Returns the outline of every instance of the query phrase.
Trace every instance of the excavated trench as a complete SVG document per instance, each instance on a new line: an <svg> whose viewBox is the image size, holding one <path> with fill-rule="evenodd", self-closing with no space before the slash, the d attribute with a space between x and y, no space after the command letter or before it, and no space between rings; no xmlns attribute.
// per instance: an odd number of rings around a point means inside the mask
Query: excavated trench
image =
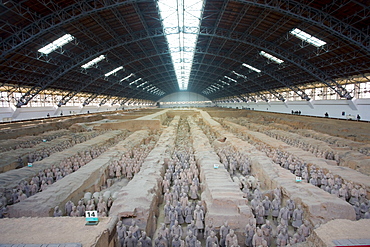
<svg viewBox="0 0 370 247"><path fill-rule="evenodd" d="M235 231L239 245L244 246L249 235L245 232L247 224L256 224L256 211L255 205L256 197L267 198L271 201L280 193L280 208L292 202L297 206L302 205L304 220L308 220L310 230L315 233L307 239L316 243L320 242L320 232L313 231L320 226L335 219L343 219L355 220L356 214L353 205L309 183L304 182L296 183L294 174L277 160L273 153L285 153L294 157L286 160L297 160L302 163L307 163L311 175L311 167L319 168L345 180L365 187L369 193L368 176L356 171L327 163L328 159L321 159L318 150L304 150L289 146L294 138L298 138L302 132L295 130L293 134L254 123L242 126L235 123L247 123L240 120L227 121L223 119L229 112L211 110L212 117L205 110L193 110L175 110L149 111L144 114L135 111L135 117L109 116L106 121L86 122L73 128L86 128L103 131L100 135L63 151L58 152L34 163L33 169L25 167L0 174L0 187L3 191L14 189L23 190L19 186L21 180L31 180L40 170L51 169L68 157L86 151L88 147L110 144L98 155L68 175L48 186L45 190L8 207L5 216L16 217L28 216L26 225L37 221L37 224L51 224L55 206L58 206L66 216L65 204L71 200L75 206L80 201L86 202L93 201L97 209L107 207L107 211L101 219L100 227L90 229L96 236L92 244L81 236L75 236L77 242L85 243L91 246L119 246L118 234L121 229L116 226L119 221L129 230L135 229L133 222L152 239L153 245L160 240L159 235L165 236L169 246L178 231L182 232L179 241L187 241L188 229L197 235L198 245L205 246L208 229L214 230L219 240L224 239L219 233L226 221L229 228ZM326 148L326 156L338 147L318 138L315 134L304 130L300 147L304 147L304 141L311 141ZM66 235L71 221L75 226L74 231L84 231L84 217L63 217L58 226ZM271 246L275 246L277 238L281 238L280 232L282 228L269 212L267 219L272 223ZM16 226L23 218L0 220L0 230L2 224L7 224L5 230L17 232ZM300 233L292 224L291 218L287 227L289 238L297 238ZM338 136L335 143L345 143L345 148L364 156L359 144L352 149L347 147L351 142L340 140ZM17 146L17 152L30 147L21 147L14 139L2 153ZM21 243L11 239L12 233L4 240L8 243ZM40 142L31 138L30 145L37 146ZM72 242L72 236L59 241ZM284 129L283 122L274 127ZM203 221L199 213L198 208L203 211ZM179 221L180 228L176 226L174 219ZM22 243L29 241L26 234ZM71 163L80 162L75 159L70 159ZM260 228L267 221L257 224ZM316 137L315 141L307 138ZM44 244L48 238L43 237ZM191 223L194 219L195 228ZM356 174L358 179L352 179Z"/></svg>

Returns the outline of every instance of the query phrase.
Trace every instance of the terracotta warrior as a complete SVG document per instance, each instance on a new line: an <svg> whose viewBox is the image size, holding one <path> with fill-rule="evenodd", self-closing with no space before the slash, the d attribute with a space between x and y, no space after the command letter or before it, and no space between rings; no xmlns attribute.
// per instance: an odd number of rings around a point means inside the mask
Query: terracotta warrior
<svg viewBox="0 0 370 247"><path fill-rule="evenodd" d="M176 220L174 225L171 228L170 235L171 233L171 238L174 238L175 234L176 235L180 236L181 239L183 233L181 225L178 224L180 223Z"/></svg>
<svg viewBox="0 0 370 247"><path fill-rule="evenodd" d="M166 241L169 240L170 236L170 232L168 228L165 227L167 226L163 223L162 222L161 226L158 231L158 235L162 235L165 240L166 238Z"/></svg>
<svg viewBox="0 0 370 247"><path fill-rule="evenodd" d="M181 247L182 243L182 242L179 236L177 235L176 234L173 238L171 247Z"/></svg>
<svg viewBox="0 0 370 247"><path fill-rule="evenodd" d="M234 230L232 229L230 229L229 234L227 234L225 241L225 246L228 247L234 246L238 245L238 242L236 234L234 234Z"/></svg>
<svg viewBox="0 0 370 247"><path fill-rule="evenodd" d="M198 229L196 225L195 226L195 222L193 219L191 222L187 227L187 232L192 231L194 236L198 236Z"/></svg>
<svg viewBox="0 0 370 247"><path fill-rule="evenodd" d="M264 219L265 213L265 209L262 204L262 202L260 202L258 206L257 206L255 210L256 222L257 226L260 226L265 223L265 217Z"/></svg>
<svg viewBox="0 0 370 247"><path fill-rule="evenodd" d="M59 208L59 206L57 206L54 208L54 212L53 216L56 217L61 217L62 216L62 212Z"/></svg>
<svg viewBox="0 0 370 247"><path fill-rule="evenodd" d="M211 235L209 234L213 231L215 231L213 225L211 221L209 225L206 225L204 233L204 239L208 239L206 238Z"/></svg>
<svg viewBox="0 0 370 247"><path fill-rule="evenodd" d="M256 230L256 228L254 224L254 220L251 218L250 217L248 224L247 223L245 233L246 237L245 244L247 247L252 247L252 240Z"/></svg>
<svg viewBox="0 0 370 247"><path fill-rule="evenodd" d="M271 242L272 232L272 227L269 220L266 220L266 222L261 228L263 235L264 240L266 241L268 246L270 246Z"/></svg>
<svg viewBox="0 0 370 247"><path fill-rule="evenodd" d="M196 243L197 239L190 230L188 233L188 235L185 239L185 243L187 247L196 247Z"/></svg>
<svg viewBox="0 0 370 247"><path fill-rule="evenodd" d="M128 231L127 233L127 237L125 238L124 245L122 246L127 247L137 247L137 242L138 242L136 238L133 235L131 231Z"/></svg>
<svg viewBox="0 0 370 247"><path fill-rule="evenodd" d="M195 210L194 212L194 216L195 224L197 227L199 231L203 231L204 227L203 220L204 222L204 214L203 209L202 211L199 205L197 205Z"/></svg>
<svg viewBox="0 0 370 247"><path fill-rule="evenodd" d="M157 247L167 247L168 245L167 240L168 239L164 238L160 233L156 239L155 238L154 246Z"/></svg>
<svg viewBox="0 0 370 247"><path fill-rule="evenodd" d="M144 230L141 235L143 236L139 239L139 243L141 244L141 247L152 247L152 243L151 238L146 236L146 232Z"/></svg>
<svg viewBox="0 0 370 247"><path fill-rule="evenodd" d="M303 213L302 206L299 204L297 208L294 211L292 216L293 220L292 225L295 229L299 228L302 224L303 217Z"/></svg>
<svg viewBox="0 0 370 247"><path fill-rule="evenodd" d="M116 229L118 237L119 246L122 247L123 247L125 239L127 236L126 227L123 223L122 221L118 221L117 226L116 224Z"/></svg>
<svg viewBox="0 0 370 247"><path fill-rule="evenodd" d="M219 242L217 237L214 231L211 231L209 236L206 239L206 247L211 247L215 245L218 246Z"/></svg>
<svg viewBox="0 0 370 247"><path fill-rule="evenodd" d="M252 241L252 245L253 247L257 247L261 245L262 245L263 237L263 233L261 229L257 229L257 231L254 235Z"/></svg>
<svg viewBox="0 0 370 247"><path fill-rule="evenodd" d="M77 207L75 206L72 207L72 212L70 214L71 217L79 217L80 213L77 209Z"/></svg>
<svg viewBox="0 0 370 247"><path fill-rule="evenodd" d="M136 239L136 240L140 238L141 237L141 233L139 228L136 224L136 221L134 220L132 220L132 223L130 227L129 226L129 230Z"/></svg>
<svg viewBox="0 0 370 247"><path fill-rule="evenodd" d="M229 228L228 223L226 220L222 226L221 225L220 232L220 246L225 247L225 243L227 234L229 234L230 226Z"/></svg>

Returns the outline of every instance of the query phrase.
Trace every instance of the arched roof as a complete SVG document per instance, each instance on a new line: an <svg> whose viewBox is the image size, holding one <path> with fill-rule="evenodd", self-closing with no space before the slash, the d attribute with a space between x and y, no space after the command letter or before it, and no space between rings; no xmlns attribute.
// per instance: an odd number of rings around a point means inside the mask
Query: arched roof
<svg viewBox="0 0 370 247"><path fill-rule="evenodd" d="M158 8L157 0L140 0L86 1L70 0L50 1L24 0L22 1L1 1L0 6L1 35L0 46L0 84L15 84L30 89L18 102L18 106L24 105L36 95L46 89L60 89L68 92L60 103L62 105L79 92L90 93L92 98L97 95L142 99L155 101L167 95L180 91L165 34L171 30L164 30ZM204 0L203 9L189 82L188 91L200 94L212 100L225 97L269 91L277 97L284 99L276 90L283 87L289 88L305 99L310 99L300 90L299 85L315 82L321 82L329 86L343 98L349 99L353 96L335 81L339 78L344 78L368 73L370 66L370 43L369 32L370 2L365 0L340 0L336 1L322 0L299 1L289 0L280 1L248 0ZM37 51L46 44L66 34L70 34L76 39L48 55L44 55ZM324 46L316 47L289 34L295 27L326 42ZM80 66L101 55L105 55L105 59L93 68L83 70ZM260 55L261 50L284 61L282 64L277 64ZM124 67L110 77L103 76L108 72L120 66ZM259 69L260 74L242 65L247 64ZM190 27L184 27L184 32L190 32ZM129 79L121 80L132 74Z"/></svg>

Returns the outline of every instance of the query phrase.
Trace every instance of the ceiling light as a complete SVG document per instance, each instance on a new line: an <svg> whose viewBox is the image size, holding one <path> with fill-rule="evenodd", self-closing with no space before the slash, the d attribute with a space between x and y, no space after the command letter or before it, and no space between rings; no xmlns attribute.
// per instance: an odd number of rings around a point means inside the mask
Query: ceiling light
<svg viewBox="0 0 370 247"><path fill-rule="evenodd" d="M230 80L231 81L235 82L236 83L238 81L234 79L227 76L223 76L226 78Z"/></svg>
<svg viewBox="0 0 370 247"><path fill-rule="evenodd" d="M148 81L146 81L137 86L137 88L144 86L147 82L148 84Z"/></svg>
<svg viewBox="0 0 370 247"><path fill-rule="evenodd" d="M81 66L82 68L86 69L91 67L104 59L105 59L105 56L104 55L100 55L100 56L96 58Z"/></svg>
<svg viewBox="0 0 370 247"><path fill-rule="evenodd" d="M231 72L233 73L239 77L241 77L245 79L248 78L246 76L241 74L234 71Z"/></svg>
<svg viewBox="0 0 370 247"><path fill-rule="evenodd" d="M244 63L242 64L245 68L246 67L258 73L259 73L262 71L254 67Z"/></svg>
<svg viewBox="0 0 370 247"><path fill-rule="evenodd" d="M52 52L66 44L73 40L74 38L73 36L69 34L66 34L51 43L39 49L38 52L45 54L48 54Z"/></svg>
<svg viewBox="0 0 370 247"><path fill-rule="evenodd" d="M290 31L290 35L291 34L304 41L309 43L309 44L313 45L317 47L320 47L326 44L326 42L319 39L297 28L294 28L294 29Z"/></svg>
<svg viewBox="0 0 370 247"><path fill-rule="evenodd" d="M139 81L140 80L142 80L142 78L139 78L135 80L128 85L131 85Z"/></svg>
<svg viewBox="0 0 370 247"><path fill-rule="evenodd" d="M135 74L131 73L131 74L127 76L120 80L120 82L121 82L128 79Z"/></svg>
<svg viewBox="0 0 370 247"><path fill-rule="evenodd" d="M261 55L274 62L280 64L284 62L284 61L266 52L262 51L260 51L260 55Z"/></svg>
<svg viewBox="0 0 370 247"><path fill-rule="evenodd" d="M107 77L117 72L118 71L123 69L123 66L121 66L105 74L105 77Z"/></svg>
<svg viewBox="0 0 370 247"><path fill-rule="evenodd" d="M219 80L220 82L226 85L230 85L230 84L222 80Z"/></svg>

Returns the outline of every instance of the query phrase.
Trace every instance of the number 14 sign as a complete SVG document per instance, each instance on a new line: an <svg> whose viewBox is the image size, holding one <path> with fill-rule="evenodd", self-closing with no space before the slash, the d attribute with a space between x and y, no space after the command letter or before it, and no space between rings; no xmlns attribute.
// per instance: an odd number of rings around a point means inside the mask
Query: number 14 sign
<svg viewBox="0 0 370 247"><path fill-rule="evenodd" d="M94 225L98 224L98 216L97 211L86 211L85 213L86 217L86 221L87 221L86 225Z"/></svg>

